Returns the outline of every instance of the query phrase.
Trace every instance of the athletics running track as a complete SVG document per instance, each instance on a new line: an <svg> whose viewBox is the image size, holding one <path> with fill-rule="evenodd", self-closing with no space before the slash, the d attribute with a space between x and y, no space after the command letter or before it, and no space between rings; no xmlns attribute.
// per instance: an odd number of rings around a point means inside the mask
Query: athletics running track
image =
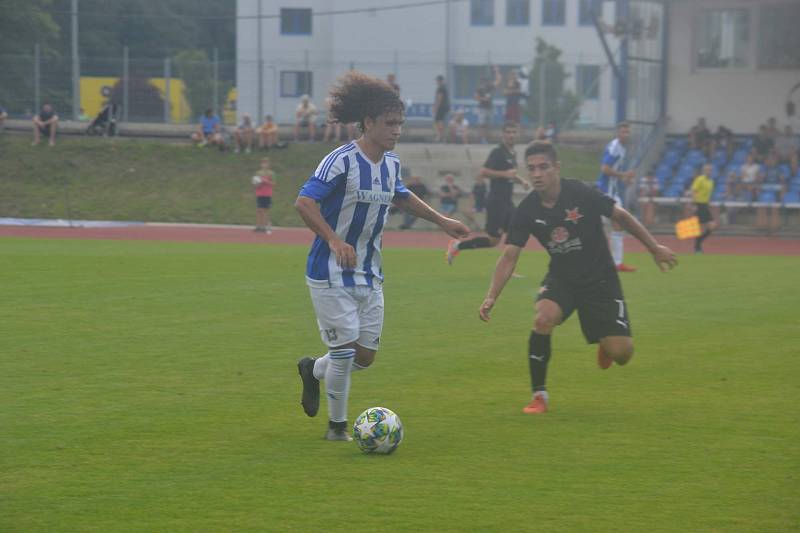
<svg viewBox="0 0 800 533"><path fill-rule="evenodd" d="M260 245L283 244L310 245L314 234L304 228L274 228L271 235L252 232L252 227L175 224L148 224L109 227L62 227L19 225L0 226L0 237L15 237L63 239L149 240L154 241L224 243L236 243ZM706 254L800 256L800 240L771 237L741 237L712 235L703 246ZM384 247L440 248L444 251L449 238L442 232L386 231L384 235ZM658 235L656 239L679 254L692 254L692 240L680 241L671 236ZM639 252L645 250L634 238L626 237L626 251ZM542 250L532 238L527 249Z"/></svg>

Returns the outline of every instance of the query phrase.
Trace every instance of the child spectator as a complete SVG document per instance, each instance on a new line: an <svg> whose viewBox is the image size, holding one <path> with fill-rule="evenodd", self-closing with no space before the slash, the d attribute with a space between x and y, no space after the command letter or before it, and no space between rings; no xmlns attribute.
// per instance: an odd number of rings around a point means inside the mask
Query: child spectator
<svg viewBox="0 0 800 533"><path fill-rule="evenodd" d="M278 125L273 120L272 115L267 115L264 122L256 131L258 135L260 148L268 150L278 145L279 140L278 137Z"/></svg>
<svg viewBox="0 0 800 533"><path fill-rule="evenodd" d="M256 222L255 232L271 234L272 230L269 212L272 202L273 188L275 181L270 165L269 159L265 156L261 161L261 165L256 176L254 176L253 181L257 201Z"/></svg>
<svg viewBox="0 0 800 533"><path fill-rule="evenodd" d="M239 153L244 146L245 153L250 153L254 142L254 129L251 118L248 114L242 114L242 121L234 133L235 141L235 153Z"/></svg>
<svg viewBox="0 0 800 533"><path fill-rule="evenodd" d="M449 122L449 134L450 142L455 143L457 139L463 144L469 144L469 122L465 115L463 110L458 110L454 112L453 116Z"/></svg>

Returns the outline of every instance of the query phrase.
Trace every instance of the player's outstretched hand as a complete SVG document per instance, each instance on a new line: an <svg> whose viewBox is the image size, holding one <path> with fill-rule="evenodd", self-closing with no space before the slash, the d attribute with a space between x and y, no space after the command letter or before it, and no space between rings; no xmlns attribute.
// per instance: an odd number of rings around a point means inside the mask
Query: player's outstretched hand
<svg viewBox="0 0 800 533"><path fill-rule="evenodd" d="M662 272L666 272L677 266L678 262L676 254L672 250L667 247L659 244L652 253L654 260Z"/></svg>
<svg viewBox="0 0 800 533"><path fill-rule="evenodd" d="M344 269L353 269L356 265L356 254L354 249L351 245L340 239L335 239L328 242L329 246L334 253L336 257L337 264Z"/></svg>
<svg viewBox="0 0 800 533"><path fill-rule="evenodd" d="M441 227L449 236L460 239L467 237L470 233L470 229L465 225L461 222L457 220L445 217L441 225Z"/></svg>
<svg viewBox="0 0 800 533"><path fill-rule="evenodd" d="M479 311L479 316L482 321L486 322L490 321L490 313L495 303L495 299L487 297L480 306Z"/></svg>

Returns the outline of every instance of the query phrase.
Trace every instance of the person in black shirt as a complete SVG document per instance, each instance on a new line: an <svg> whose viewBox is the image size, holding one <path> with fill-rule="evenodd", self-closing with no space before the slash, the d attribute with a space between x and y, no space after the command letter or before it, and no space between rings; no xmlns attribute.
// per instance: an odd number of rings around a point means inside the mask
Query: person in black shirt
<svg viewBox="0 0 800 533"><path fill-rule="evenodd" d="M54 146L59 119L51 104L47 103L42 106L40 111L33 119L33 124L34 140L32 145L39 145L42 135L49 139L49 146Z"/></svg>
<svg viewBox="0 0 800 533"><path fill-rule="evenodd" d="M577 310L584 336L589 344L599 343L598 364L604 370L614 362L624 366L633 355L630 324L621 286L603 229L602 217L610 217L645 245L663 272L677 265L676 256L670 249L662 245L626 210L616 205L611 198L579 181L560 177L560 166L555 148L548 141L534 141L525 150L525 158L533 190L516 209L504 252L497 264L487 296L479 308L479 317L488 323L490 313L515 267L522 249L532 234L550 254L549 269L538 291L534 326L529 339L529 366L533 396L522 412L531 414L547 412L548 395L545 383L548 363L551 355L550 340L552 330Z"/></svg>
<svg viewBox="0 0 800 533"><path fill-rule="evenodd" d="M436 89L434 103L432 108L434 119L435 138L434 142L444 142L444 124L450 109L449 93L443 76L439 74L436 78L437 89Z"/></svg>
<svg viewBox="0 0 800 533"><path fill-rule="evenodd" d="M504 124L502 142L492 150L480 172L478 177L490 180L487 205L486 228L487 236L479 236L463 241L453 240L449 242L446 255L448 264L452 264L455 258L461 250L496 246L500 241L503 234L507 234L514 208L512 197L514 182L520 183L526 189L530 187L529 183L518 176L516 155L514 147L519 131L517 123L508 123Z"/></svg>

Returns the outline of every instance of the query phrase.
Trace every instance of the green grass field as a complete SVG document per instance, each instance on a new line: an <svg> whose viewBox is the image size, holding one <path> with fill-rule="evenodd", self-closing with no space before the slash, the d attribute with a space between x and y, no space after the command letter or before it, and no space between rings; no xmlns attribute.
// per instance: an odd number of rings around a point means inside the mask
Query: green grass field
<svg viewBox="0 0 800 533"><path fill-rule="evenodd" d="M630 365L600 372L574 318L556 331L550 375L551 413L534 418L520 413L529 396L526 355L534 293L546 266L543 252L524 253L518 271L527 277L511 280L488 326L476 318L498 251L464 253L452 269L444 264L440 250L388 249L385 254L387 311L382 348L375 366L354 376L349 419L368 406L384 405L396 411L405 423L406 438L394 456L364 456L354 444L323 442L325 415L311 420L301 412L295 362L303 354L318 354L322 349L303 277L306 247L0 239L0 266L4 277L0 317L0 532L120 531L791 531L800 525L800 453L797 257L686 256L677 270L661 275L646 255L629 255L640 271L623 279L638 351Z"/></svg>
<svg viewBox="0 0 800 533"><path fill-rule="evenodd" d="M252 224L254 215L254 199L250 178L258 168L263 152L237 155L193 147L188 144L157 140L62 137L54 148L40 145L32 148L28 135L0 135L0 216L7 217L72 219L231 224ZM281 227L303 225L292 205L302 184L334 145L300 143L269 153L277 180L272 211L273 222ZM599 154L565 147L561 151L564 176L595 180Z"/></svg>

